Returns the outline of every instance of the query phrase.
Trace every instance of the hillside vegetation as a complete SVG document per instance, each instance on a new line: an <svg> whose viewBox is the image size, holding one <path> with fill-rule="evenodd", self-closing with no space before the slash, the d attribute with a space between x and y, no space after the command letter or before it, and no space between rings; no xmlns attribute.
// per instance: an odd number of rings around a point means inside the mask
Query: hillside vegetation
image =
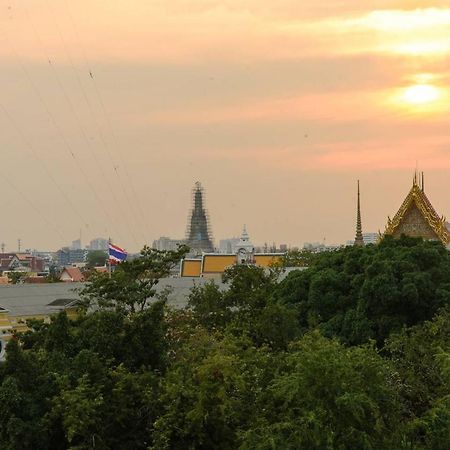
<svg viewBox="0 0 450 450"><path fill-rule="evenodd" d="M37 321L30 322L31 331L15 337L8 345L6 362L0 365L0 448L5 449L327 449L419 449L448 450L450 441L450 254L439 244L404 237L399 240L385 239L379 246L352 247L311 257L309 269L294 271L280 282L279 272L243 265L232 267L223 275L229 289L222 291L212 281L192 290L187 308L178 311L168 308L163 294L156 297L154 286L166 274L184 252L160 252L144 248L140 259L120 265L111 279L99 273L82 293L85 309L76 321L69 321L63 311L48 324Z"/></svg>

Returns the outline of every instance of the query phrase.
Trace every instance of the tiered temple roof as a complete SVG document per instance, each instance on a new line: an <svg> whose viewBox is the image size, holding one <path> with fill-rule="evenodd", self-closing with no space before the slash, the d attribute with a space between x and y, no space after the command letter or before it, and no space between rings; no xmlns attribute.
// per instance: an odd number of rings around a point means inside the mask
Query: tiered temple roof
<svg viewBox="0 0 450 450"><path fill-rule="evenodd" d="M416 173L413 180L413 185L407 196L393 219L388 218L388 223L384 234L399 237L403 234L410 236L422 237L431 240L439 240L445 245L449 244L450 240L449 232L446 227L446 221L443 216L439 216L424 192L424 184L423 173L421 183Z"/></svg>

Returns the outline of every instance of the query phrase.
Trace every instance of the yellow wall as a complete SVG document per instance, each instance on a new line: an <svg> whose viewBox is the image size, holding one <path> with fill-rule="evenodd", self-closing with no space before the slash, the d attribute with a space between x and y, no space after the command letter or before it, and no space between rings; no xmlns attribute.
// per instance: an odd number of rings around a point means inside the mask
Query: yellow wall
<svg viewBox="0 0 450 450"><path fill-rule="evenodd" d="M264 255L260 255L256 254L255 256L254 254L254 258L256 265L263 267L269 267L274 264L280 262L282 258L282 255L269 255L271 254Z"/></svg>
<svg viewBox="0 0 450 450"><path fill-rule="evenodd" d="M220 273L224 272L226 268L230 266L235 264L237 260L236 255L215 255L205 254L203 257L203 273Z"/></svg>
<svg viewBox="0 0 450 450"><path fill-rule="evenodd" d="M181 277L200 277L201 273L201 266L202 262L199 258L195 260L183 260L182 265Z"/></svg>

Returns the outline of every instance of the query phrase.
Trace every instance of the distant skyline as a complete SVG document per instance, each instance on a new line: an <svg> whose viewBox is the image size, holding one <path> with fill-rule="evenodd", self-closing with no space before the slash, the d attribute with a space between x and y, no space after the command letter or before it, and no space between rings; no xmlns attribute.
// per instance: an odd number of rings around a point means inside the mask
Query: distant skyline
<svg viewBox="0 0 450 450"><path fill-rule="evenodd" d="M191 190L197 180L202 181L216 247L220 239L240 234L244 222L254 243L275 242L297 246L318 240L337 245L354 237L356 218L356 179L361 179L362 232L383 231L389 214L392 218L408 192L416 166L425 171L425 189L438 214L450 215L450 69L450 8L437 1L338 0L301 2L294 0L138 0L77 0L29 0L25 3L14 0L0 5L0 133L2 196L0 239L12 251L21 237L23 247L57 250L82 234L84 241L109 236L132 252L162 235L184 238L191 202Z"/></svg>

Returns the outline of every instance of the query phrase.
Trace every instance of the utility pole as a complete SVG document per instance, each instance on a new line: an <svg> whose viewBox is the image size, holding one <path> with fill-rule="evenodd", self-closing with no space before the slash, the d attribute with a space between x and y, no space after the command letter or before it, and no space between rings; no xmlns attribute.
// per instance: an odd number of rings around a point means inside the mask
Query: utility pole
<svg viewBox="0 0 450 450"><path fill-rule="evenodd" d="M18 242L18 251L20 254L21 250L21 240L19 237Z"/></svg>

